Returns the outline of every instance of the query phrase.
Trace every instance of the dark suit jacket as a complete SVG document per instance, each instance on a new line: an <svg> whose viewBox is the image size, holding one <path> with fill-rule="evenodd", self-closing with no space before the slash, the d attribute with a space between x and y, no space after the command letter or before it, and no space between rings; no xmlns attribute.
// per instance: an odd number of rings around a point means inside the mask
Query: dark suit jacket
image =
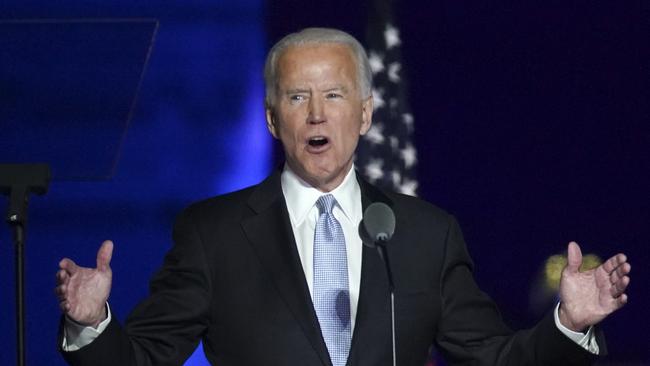
<svg viewBox="0 0 650 366"><path fill-rule="evenodd" d="M270 365L331 365L312 304L296 247L277 171L259 185L193 204L180 215L174 229L174 246L166 256L163 266L150 283L150 294L130 315L124 328L113 318L107 329L92 343L75 352L62 352L71 365L181 365L202 339L207 358L212 364L221 366ZM514 333L504 325L494 303L477 288L472 276L472 263L455 219L440 209L416 198L381 191L364 181L360 181L364 209L372 202L381 201L392 207L397 218L395 234L388 247L396 289L397 359L400 366L422 366L433 343L450 364L477 365L555 365L590 364L592 357L558 331L550 314L532 329ZM348 365L361 366L391 365L390 311L387 279L383 265L375 250L364 247L358 308Z"/></svg>

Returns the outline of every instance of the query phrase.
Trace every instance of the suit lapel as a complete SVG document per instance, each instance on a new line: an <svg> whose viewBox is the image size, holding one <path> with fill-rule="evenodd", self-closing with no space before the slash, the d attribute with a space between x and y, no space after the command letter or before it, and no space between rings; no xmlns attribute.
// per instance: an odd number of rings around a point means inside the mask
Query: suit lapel
<svg viewBox="0 0 650 366"><path fill-rule="evenodd" d="M280 178L280 173L277 171L259 185L257 189L251 196L248 203L255 214L242 221L242 227L248 239L255 249L263 265L271 276L279 293L298 322L324 365L332 365L323 339L311 299L294 238L285 201L281 191Z"/></svg>
<svg viewBox="0 0 650 366"><path fill-rule="evenodd" d="M385 353L385 346L390 346L386 341L386 331L390 331L389 312L389 296L386 273L377 251L364 245L362 251L362 268L359 297L355 326L350 353L348 360L348 365L360 365L364 364L371 365L386 361L382 358ZM392 207L392 201L378 189L364 180L357 174L362 196L362 206L364 211L373 202L383 202Z"/></svg>

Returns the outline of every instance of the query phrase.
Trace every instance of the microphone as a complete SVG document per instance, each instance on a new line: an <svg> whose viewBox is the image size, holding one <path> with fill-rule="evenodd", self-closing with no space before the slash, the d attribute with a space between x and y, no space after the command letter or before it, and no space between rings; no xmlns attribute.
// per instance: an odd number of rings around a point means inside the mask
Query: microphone
<svg viewBox="0 0 650 366"><path fill-rule="evenodd" d="M367 240L363 240L366 245L370 247L375 247L376 244L384 245L391 239L395 229L395 216L391 208L386 204L379 202L375 202L368 206L364 213L362 221ZM360 230L362 229L360 224Z"/></svg>
<svg viewBox="0 0 650 366"><path fill-rule="evenodd" d="M396 347L395 324L394 285L392 273L388 255L386 251L386 245L394 234L396 221L394 213L389 206L381 202L376 202L369 205L364 212L363 218L359 226L359 233L363 243L368 247L373 248L377 248L378 253L385 266L388 282L390 296L391 312L391 330L392 346L393 366L396 366Z"/></svg>

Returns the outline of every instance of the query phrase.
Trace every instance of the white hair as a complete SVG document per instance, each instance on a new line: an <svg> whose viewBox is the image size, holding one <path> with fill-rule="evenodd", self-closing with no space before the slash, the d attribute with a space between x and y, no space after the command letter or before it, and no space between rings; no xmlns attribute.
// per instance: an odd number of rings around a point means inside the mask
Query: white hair
<svg viewBox="0 0 650 366"><path fill-rule="evenodd" d="M357 82L363 98L367 98L371 96L372 84L372 74L367 55L363 46L352 36L344 31L328 28L307 28L298 32L289 34L283 38L272 47L266 59L264 70L264 77L266 89L265 102L266 107L269 108L273 106L275 102L277 82L277 64L280 57L289 47L319 44L340 44L348 47L353 53L357 68Z"/></svg>

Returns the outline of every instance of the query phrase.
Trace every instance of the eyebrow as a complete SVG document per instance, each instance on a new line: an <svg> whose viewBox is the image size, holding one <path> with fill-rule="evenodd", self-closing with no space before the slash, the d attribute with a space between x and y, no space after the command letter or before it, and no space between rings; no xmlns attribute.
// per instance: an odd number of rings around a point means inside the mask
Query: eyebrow
<svg viewBox="0 0 650 366"><path fill-rule="evenodd" d="M335 86L328 87L322 90L319 91L322 92L326 92L324 93L335 91L340 91L344 93L348 93L348 88L342 85L333 85ZM311 93L311 90L307 88L291 88L293 89L288 89L283 93L286 95L296 94L303 93Z"/></svg>
<svg viewBox="0 0 650 366"><path fill-rule="evenodd" d="M301 93L307 93L311 92L307 89L297 88L293 89L290 89L286 90L284 94L287 95Z"/></svg>
<svg viewBox="0 0 650 366"><path fill-rule="evenodd" d="M348 88L345 88L347 87L341 85L337 85L323 90L323 92L342 91L340 92L346 93L348 92Z"/></svg>

